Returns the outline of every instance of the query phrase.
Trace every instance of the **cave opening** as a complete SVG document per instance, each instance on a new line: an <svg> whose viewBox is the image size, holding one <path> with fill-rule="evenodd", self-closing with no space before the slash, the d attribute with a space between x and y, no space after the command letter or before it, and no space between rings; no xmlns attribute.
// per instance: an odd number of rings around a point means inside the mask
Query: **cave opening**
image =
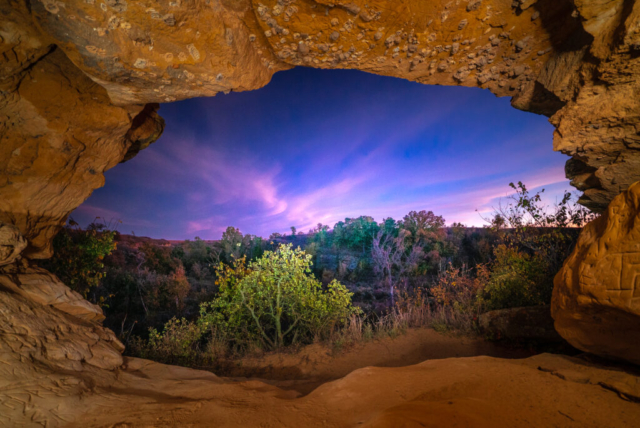
<svg viewBox="0 0 640 428"><path fill-rule="evenodd" d="M193 366L194 361L170 360L140 349L139 344L149 340L149 328L161 331L175 317L198 323L198 308L218 297L220 276L216 263L231 265L242 256L254 263L264 251L277 251L280 244L298 246L312 257L311 271L326 287L333 278L343 282L354 295L351 300L370 317L386 316L397 294L384 291L374 267L373 234L358 244L336 242L335 232L351 219L366 218L378 229L392 221L396 236L405 233L400 225L412 213L431 212L442 219L436 244L424 244L420 272L397 292L430 291L432 278L461 269L475 272L482 263L489 264L498 241L487 220L507 195L516 192L508 184L523 182L533 194L543 191L540 205L555 205L572 189L563 171L567 156L551 151L553 127L545 116L515 110L507 98L498 98L483 89L432 86L358 71L300 68L276 73L268 86L257 91L220 94L213 98L193 99L161 105L159 112L165 120L165 131L158 141L104 174L107 182L69 216L83 227L96 219L118 230L117 248L106 260L106 279L87 296L93 303L102 303L107 325L131 348L125 354ZM425 358L485 354L509 358L527 354L480 342L469 345L436 342L441 349L425 353L415 350L435 338L418 336L395 360L372 360L366 353L359 357L373 365L409 365ZM259 363L252 373L213 364L209 368L217 374L258 377L295 383L295 391L307 391L346 372L322 371L323 382L307 379L295 372L266 373ZM542 316L536 321L553 330L548 308L552 278L548 276ZM482 262L463 253L462 246L484 245ZM172 291L172 280L182 278L183 291ZM574 348L558 346L552 336L553 347L574 354ZM449 236L464 225L463 238ZM323 233L320 225L327 225L327 243Z"/></svg>
<svg viewBox="0 0 640 428"><path fill-rule="evenodd" d="M331 225L346 218L369 214L379 222L388 217L401 218L409 211L427 209L443 215L449 224L459 222L473 227L486 225L482 218L511 190L508 183L521 181L534 191L545 187L545 203L555 204L565 191L573 191L564 175L565 156L551 150L553 129L546 117L512 109L508 98L498 98L484 89L429 86L395 78L372 75L356 71L298 68L276 74L268 86L259 90L163 104L159 110L166 123L165 131L158 141L128 161L106 172L106 186L94 191L91 197L70 215L83 226L98 216L107 220L121 220L120 232L167 239L218 239L229 225L239 228L243 233L267 237L273 232L284 233L292 227L305 232L320 223Z"/></svg>
<svg viewBox="0 0 640 428"><path fill-rule="evenodd" d="M639 1L517 0L372 0L68 1L43 0L0 2L0 276L0 426L318 426L477 425L632 426L640 417L637 366L640 362L640 200ZM355 367L334 358L349 336L334 336L334 351L275 355L270 379L301 376L319 362L336 370L307 389L332 379L303 398L293 384L264 382L250 369L232 380L178 366L203 344L197 304L213 281L191 255L211 256L209 240L142 248L145 239L120 241L118 257L130 268L111 282L120 292L89 296L73 276L87 250L100 270L111 262L89 241L51 258L55 239L70 213L91 197L73 216L84 225L95 217L124 220L120 232L162 237L217 237L226 225L235 225L251 236L282 230L268 245L293 244L318 220L351 231L347 251L326 238L324 227L314 227L315 261L332 263L320 286L344 296L332 273L377 272L358 260L374 248L369 218L344 219L350 215L400 216L424 206L451 221L481 222L477 214L509 190L506 183L522 179L532 190L566 187L559 152L572 157L564 169L585 206L603 214L588 224L555 261L553 275L541 276L547 305L522 306L522 301L539 295L525 293L510 307L448 320L476 327L489 323L506 335L550 333L584 353L576 357L547 353L521 359L467 342L464 353L441 337L442 324L430 324L440 346L422 346L414 331L397 336L400 317L379 318L383 339L371 332L348 304L340 314L371 353L351 353ZM465 297L478 281L459 281L454 269L433 276L426 303L454 315ZM413 211L401 221L378 225L387 235L406 239L414 223L440 224L439 216ZM132 352L131 325L149 333L144 350L169 349L168 360ZM526 267L536 251L497 246L502 257ZM481 88L487 90L431 87L346 71L315 71L293 67L358 70L433 85ZM234 228L229 234L228 268L244 250ZM170 252L169 264L144 265L143 254ZM389 351L397 338L415 352L406 360ZM526 270L492 270L507 281L526 277ZM395 308L393 284L380 290L386 309ZM130 315L154 312L155 332ZM353 277L353 295L378 299ZM399 245L400 263L421 254ZM197 299L184 298L192 277ZM287 93L299 98L293 106L281 102ZM105 237L93 228L76 236ZM387 279L405 271L398 265L388 270ZM445 253L444 247L426 253L430 260ZM401 314L425 315L406 304ZM108 316L129 305L120 320ZM229 93L216 99L174 102ZM305 334L310 347L318 345L308 329ZM207 340L208 351L217 352L216 341ZM93 286L105 271L93 271ZM543 114L551 120L512 110ZM286 84L309 78L307 85ZM473 219L454 217L468 211ZM478 254L493 253L488 244Z"/></svg>

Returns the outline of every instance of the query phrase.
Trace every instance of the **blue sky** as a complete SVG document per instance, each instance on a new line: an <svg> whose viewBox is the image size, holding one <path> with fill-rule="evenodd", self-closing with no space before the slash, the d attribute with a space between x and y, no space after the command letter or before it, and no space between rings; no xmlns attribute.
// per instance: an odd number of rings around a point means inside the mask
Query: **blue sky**
<svg viewBox="0 0 640 428"><path fill-rule="evenodd" d="M530 188L544 187L550 204L566 189L571 189L563 174L566 156L552 151L552 127L545 117L514 110L506 97L499 99L487 91L473 88L427 86L399 79L345 70L319 70L300 68L276 74L270 84L260 90L178 102L161 106L160 113L167 121L164 136L133 159L106 172L106 186L98 190L71 215L83 226L96 216L123 221L117 228L124 233L170 239L218 239L226 226L236 226L244 233L267 236L272 232L287 232L291 225L305 231L319 222L330 225L349 216L370 215L380 221L385 217L402 218L408 211L426 209L444 216L448 224L458 220L468 225L483 225L479 212L489 212L509 191L508 182L522 180Z"/></svg>

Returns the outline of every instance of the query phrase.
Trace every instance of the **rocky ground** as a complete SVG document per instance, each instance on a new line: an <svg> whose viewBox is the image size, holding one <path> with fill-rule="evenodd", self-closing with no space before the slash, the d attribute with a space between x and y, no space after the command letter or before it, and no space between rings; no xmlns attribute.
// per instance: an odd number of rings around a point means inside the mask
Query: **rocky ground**
<svg viewBox="0 0 640 428"><path fill-rule="evenodd" d="M293 391L285 391L258 381L232 383L205 372L163 365L139 359L126 359L124 368L93 386L73 407L69 427L167 427L178 426L315 427L349 427L359 425L373 427L511 426L600 427L632 427L640 419L640 382L638 377L617 369L597 366L578 359L548 354L543 354L523 360L509 360L487 357L455 358L429 361L402 368L365 368L354 371L342 379L324 384L304 397Z"/></svg>

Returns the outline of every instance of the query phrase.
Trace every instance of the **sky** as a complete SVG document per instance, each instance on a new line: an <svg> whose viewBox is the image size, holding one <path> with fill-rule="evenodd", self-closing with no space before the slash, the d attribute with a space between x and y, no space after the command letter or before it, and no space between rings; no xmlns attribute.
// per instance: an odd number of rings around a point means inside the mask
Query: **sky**
<svg viewBox="0 0 640 428"><path fill-rule="evenodd" d="M510 193L509 182L523 181L531 190L544 189L548 204L557 201L565 190L573 190L564 176L564 164L569 157L552 151L553 128L545 117L512 109L508 98L497 98L488 91L475 88L428 86L395 78L378 76L350 70L321 70L299 68L275 74L269 85L256 91L224 94L161 105L160 113L167 125L160 139L131 160L106 172L106 183L70 215L83 226L99 216L107 221L121 221L117 228L120 232L166 239L219 239L227 226L238 227L242 233L267 237L273 232L289 232L291 225L304 232L320 222L331 226L344 218L369 215L380 221L388 216L399 220L410 211L431 210L445 218L448 224L459 221L471 227L485 224L482 217Z"/></svg>

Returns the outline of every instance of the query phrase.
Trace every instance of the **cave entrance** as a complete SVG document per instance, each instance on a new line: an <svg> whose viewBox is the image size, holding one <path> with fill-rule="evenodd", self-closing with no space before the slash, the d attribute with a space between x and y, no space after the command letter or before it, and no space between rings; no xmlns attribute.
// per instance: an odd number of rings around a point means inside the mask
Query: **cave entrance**
<svg viewBox="0 0 640 428"><path fill-rule="evenodd" d="M346 217L369 215L380 221L386 217L400 218L412 210L428 209L444 216L448 223L461 222L470 226L483 226L483 221L476 211L485 212L510 190L507 183L522 181L531 188L546 187L550 202L570 187L564 176L565 156L551 150L553 129L546 117L514 110L506 98L497 98L488 91L474 88L428 86L404 80L352 71L299 68L275 74L272 82L261 90L163 104L160 114L166 119L166 131L159 140L136 157L106 173L106 186L97 191L71 215L82 225L97 217L122 220L120 232L167 239L218 239L227 226L237 227L244 233L267 237L273 232L286 233L292 227L305 232L319 223L332 225Z"/></svg>
<svg viewBox="0 0 640 428"><path fill-rule="evenodd" d="M106 183L71 215L82 226L97 218L123 221L117 228L122 235L118 245L123 260L107 260L110 277L100 293L107 301L105 325L115 331L130 349L130 355L146 355L129 342L130 337L146 338L148 328L162 329L172 316L198 320L198 305L218 297L216 262L232 263L233 247L218 246L230 226L240 231L238 256L254 257L253 248L276 250L278 243L292 243L307 250L319 223L332 227L345 219L368 215L380 225L387 217L400 220L410 212L431 211L445 219L447 227L455 223L481 227L500 199L510 192L509 183L522 181L534 192L545 187L546 203L553 204L571 187L564 175L566 156L551 150L553 128L546 117L515 110L507 98L497 98L488 91L474 88L432 86L355 71L300 68L278 73L264 89L182 101L163 105L160 111L166 122L166 130L159 140L132 159L106 172ZM491 355L506 358L526 356L481 340L467 343L444 340L432 331L411 334L393 345L400 351L383 359L375 346L341 361L342 369L334 370L333 363L315 366L312 377L299 371L306 363L293 357L288 364L275 363L267 370L263 361L243 360L239 370L233 364L206 366L217 374L234 377L257 377L306 393L324 382L342 377L362 364L377 366L405 366L429 359L457 356ZM335 277L354 292L353 303L361 305L369 316L384 316L393 300L371 268L353 268L348 260L371 264L372 244L362 243L362 252L348 244L339 249L321 243L314 247L313 273L326 284ZM461 266L453 255L442 257L443 267L428 267L435 272L447 272L447 262ZM169 286L182 274L184 293ZM277 243L255 244L255 235ZM123 287L123 272L136 279ZM139 259L132 264L126 260L128 251ZM553 332L548 306L545 320ZM431 282L430 272L425 271L420 278ZM154 238L149 247L143 237ZM292 232L306 235L292 239ZM162 260L174 265L165 269ZM166 362L161 355L150 357Z"/></svg>

